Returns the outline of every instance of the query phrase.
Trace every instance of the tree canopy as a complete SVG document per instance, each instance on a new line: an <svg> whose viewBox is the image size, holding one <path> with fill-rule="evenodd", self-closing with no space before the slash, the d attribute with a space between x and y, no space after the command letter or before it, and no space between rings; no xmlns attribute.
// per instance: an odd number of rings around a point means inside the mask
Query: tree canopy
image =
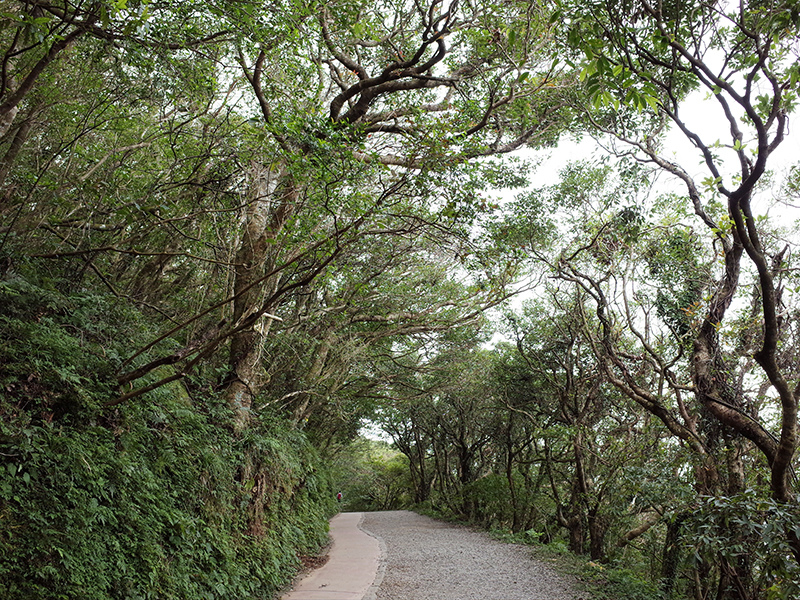
<svg viewBox="0 0 800 600"><path fill-rule="evenodd" d="M322 539L333 477L352 480L354 508L421 506L567 547L598 562L627 564L664 597L761 599L795 597L800 579L800 534L796 476L800 390L795 216L799 167L774 162L787 142L800 79L796 1L529 0L213 2L8 0L0 3L0 258L0 441L6 469L0 469L0 543L12 556L0 565L10 595L73 596L93 571L100 573L87 597L228 597L256 591L275 592L297 559ZM536 168L541 153L578 138L596 140L594 153L567 161L550 174ZM357 440L365 423L382 428L394 448ZM156 507L147 523L125 515L147 505ZM90 532L84 541L58 545L83 526ZM68 522L57 518L77 505L90 507ZM124 483L112 473L119 470L147 474ZM98 555L120 555L120 575ZM58 494L70 499L50 511L46 498ZM187 506L178 495L183 484L197 497ZM675 135L692 149L674 153ZM138 541L123 551L113 537Z"/></svg>

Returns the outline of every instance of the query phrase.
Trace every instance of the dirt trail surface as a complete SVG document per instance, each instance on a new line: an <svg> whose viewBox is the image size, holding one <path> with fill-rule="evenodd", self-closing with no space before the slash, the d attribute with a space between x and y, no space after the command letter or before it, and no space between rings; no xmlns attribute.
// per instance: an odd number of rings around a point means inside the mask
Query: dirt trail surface
<svg viewBox="0 0 800 600"><path fill-rule="evenodd" d="M548 566L533 558L529 548L498 542L487 535L467 528L444 523L407 511L365 513L360 528L378 539L381 546L382 560L372 587L363 600L576 600L580 597L569 580L553 572Z"/></svg>

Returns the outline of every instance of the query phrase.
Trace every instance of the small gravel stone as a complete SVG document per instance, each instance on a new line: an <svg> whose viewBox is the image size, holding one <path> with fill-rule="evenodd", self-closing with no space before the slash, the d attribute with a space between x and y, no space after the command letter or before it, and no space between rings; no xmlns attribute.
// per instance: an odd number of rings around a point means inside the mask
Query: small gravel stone
<svg viewBox="0 0 800 600"><path fill-rule="evenodd" d="M366 512L360 527L380 540L384 557L374 588L364 600L491 600L577 600L578 596L572 582L534 558L530 549L524 546L499 542L486 534L461 526L443 523L409 511Z"/></svg>

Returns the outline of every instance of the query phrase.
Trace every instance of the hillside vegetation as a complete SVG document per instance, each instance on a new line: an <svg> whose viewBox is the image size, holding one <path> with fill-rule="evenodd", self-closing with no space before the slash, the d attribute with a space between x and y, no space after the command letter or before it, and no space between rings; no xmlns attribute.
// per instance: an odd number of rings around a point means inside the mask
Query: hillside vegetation
<svg viewBox="0 0 800 600"><path fill-rule="evenodd" d="M147 403L133 403L110 409L103 404L114 397L112 370L126 352L149 332L143 315L103 293L66 292L53 285L62 282L35 280L18 271L6 276L0 290L0 334L5 341L0 352L2 396L0 442L4 465L0 473L0 501L2 521L0 587L4 598L174 598L269 597L287 583L299 565L299 553L313 554L327 541L327 519L336 508L326 468L305 436L276 415L261 414L245 434L235 434L230 411L201 379L170 384L149 395Z"/></svg>

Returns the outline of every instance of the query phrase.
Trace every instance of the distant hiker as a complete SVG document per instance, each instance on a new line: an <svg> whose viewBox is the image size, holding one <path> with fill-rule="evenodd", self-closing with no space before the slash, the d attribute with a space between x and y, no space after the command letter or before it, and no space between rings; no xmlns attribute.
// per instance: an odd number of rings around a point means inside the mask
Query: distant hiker
<svg viewBox="0 0 800 600"><path fill-rule="evenodd" d="M342 493L340 492L338 492L336 497L338 502L341 502L342 500Z"/></svg>

